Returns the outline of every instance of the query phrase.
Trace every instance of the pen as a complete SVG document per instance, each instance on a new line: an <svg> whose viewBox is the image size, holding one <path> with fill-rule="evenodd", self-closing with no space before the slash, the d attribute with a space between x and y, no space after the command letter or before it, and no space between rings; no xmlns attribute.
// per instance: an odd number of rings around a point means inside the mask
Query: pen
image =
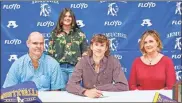
<svg viewBox="0 0 182 103"><path fill-rule="evenodd" d="M104 96L102 92L101 94L102 98ZM93 84L94 88L96 88L97 89L95 84L94 86Z"/></svg>

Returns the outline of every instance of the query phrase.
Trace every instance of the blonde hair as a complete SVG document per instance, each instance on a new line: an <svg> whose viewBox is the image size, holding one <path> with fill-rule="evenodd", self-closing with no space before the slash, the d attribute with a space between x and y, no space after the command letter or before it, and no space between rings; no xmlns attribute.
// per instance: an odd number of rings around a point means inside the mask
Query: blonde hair
<svg viewBox="0 0 182 103"><path fill-rule="evenodd" d="M163 47L162 42L161 40L158 32L154 30L149 30L145 31L142 35L140 39L139 45L140 47L140 51L144 54L146 54L146 52L144 48L144 41L146 37L150 35L151 36L155 39L158 45L157 48L158 46L158 50L156 51L160 52L161 51Z"/></svg>
<svg viewBox="0 0 182 103"><path fill-rule="evenodd" d="M108 48L106 52L105 51L105 56L109 56L110 54L110 48L109 50L110 45L110 41L109 40L105 35L101 34L95 34L92 38L90 42L90 45L88 51L88 55L91 56L93 55L93 51L91 49L91 44L92 46L94 42L105 43L106 43L106 47Z"/></svg>

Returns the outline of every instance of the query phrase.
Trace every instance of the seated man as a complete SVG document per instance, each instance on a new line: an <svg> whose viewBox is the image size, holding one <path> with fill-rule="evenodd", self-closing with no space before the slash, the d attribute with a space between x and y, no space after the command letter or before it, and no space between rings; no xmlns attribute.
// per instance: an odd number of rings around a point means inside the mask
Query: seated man
<svg viewBox="0 0 182 103"><path fill-rule="evenodd" d="M49 56L44 54L43 52L44 50L44 39L43 35L38 32L32 32L29 36L27 42L26 42L29 49L29 53L26 54L21 57L13 63L8 73L4 83L3 88L5 88L11 86L27 81L33 81L36 85L39 91L40 90L57 90L63 88L65 88L65 84L63 82L62 72L60 68L59 64L56 60Z"/></svg>
<svg viewBox="0 0 182 103"><path fill-rule="evenodd" d="M75 94L89 97L93 98L97 98L103 95L101 91L126 91L129 89L127 80L124 73L121 68L121 66L119 60L112 56L110 56L109 45L109 41L107 37L101 34L96 34L91 40L91 42L90 47L88 51L88 55L83 57L77 64L73 73L66 87L66 90L71 93ZM83 86L80 85L80 82L83 82Z"/></svg>

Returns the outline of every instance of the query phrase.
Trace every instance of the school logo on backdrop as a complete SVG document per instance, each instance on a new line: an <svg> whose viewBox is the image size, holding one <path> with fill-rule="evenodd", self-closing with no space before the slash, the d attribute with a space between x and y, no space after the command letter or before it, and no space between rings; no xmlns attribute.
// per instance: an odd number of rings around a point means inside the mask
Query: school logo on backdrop
<svg viewBox="0 0 182 103"><path fill-rule="evenodd" d="M51 34L49 33L41 33L44 37L44 43L45 41L44 50L45 51L47 52L48 51L49 43L49 39L51 36Z"/></svg>
<svg viewBox="0 0 182 103"><path fill-rule="evenodd" d="M115 3L109 3L108 6L108 11L107 15L116 16L117 16L117 14L119 10L119 8L117 4Z"/></svg>
<svg viewBox="0 0 182 103"><path fill-rule="evenodd" d="M177 65L175 66L176 76L177 80L182 80L182 66L181 65Z"/></svg>
<svg viewBox="0 0 182 103"><path fill-rule="evenodd" d="M110 40L110 47L112 51L117 51L118 44L119 44L117 40L115 39L117 38L112 38L108 39Z"/></svg>
<svg viewBox="0 0 182 103"><path fill-rule="evenodd" d="M142 39L138 39L138 44L141 40Z"/></svg>
<svg viewBox="0 0 182 103"><path fill-rule="evenodd" d="M117 51L118 49L119 44L119 40L123 39L127 39L127 34L119 32L108 32L104 33L101 34L103 34L107 37L109 38L110 42L110 49L113 51ZM115 57L119 58L117 59L122 59L122 56L118 54L119 55L115 55Z"/></svg>
<svg viewBox="0 0 182 103"><path fill-rule="evenodd" d="M143 19L143 21L141 25L144 26L145 26L145 25L149 27L150 26L152 26L151 20L149 19Z"/></svg>
<svg viewBox="0 0 182 103"><path fill-rule="evenodd" d="M178 80L182 80L182 71L176 71L176 79Z"/></svg>
<svg viewBox="0 0 182 103"><path fill-rule="evenodd" d="M101 3L107 2L103 0L99 0L100 2Z"/></svg>
<svg viewBox="0 0 182 103"><path fill-rule="evenodd" d="M176 3L176 7L175 14L177 14L182 15L182 2L178 2Z"/></svg>
<svg viewBox="0 0 182 103"><path fill-rule="evenodd" d="M77 25L80 27L84 27L85 25L83 22L83 20L76 20Z"/></svg>
<svg viewBox="0 0 182 103"><path fill-rule="evenodd" d="M8 23L7 27L10 28L17 28L18 26L16 23L16 21L8 21Z"/></svg>
<svg viewBox="0 0 182 103"><path fill-rule="evenodd" d="M48 0L50 1L46 0L33 0L32 3L32 4L41 3L50 3L59 4L59 0Z"/></svg>
<svg viewBox="0 0 182 103"><path fill-rule="evenodd" d="M7 60L11 62L13 59L14 61L18 60L18 59L17 55L14 54L9 56L11 57Z"/></svg>
<svg viewBox="0 0 182 103"><path fill-rule="evenodd" d="M179 38L176 38L176 43L174 48L180 50L181 50L182 45L181 41L181 37L177 37Z"/></svg>
<svg viewBox="0 0 182 103"><path fill-rule="evenodd" d="M41 7L40 16L44 16L45 17L50 16L51 11L51 7L46 3L42 3L44 4L41 4L40 9Z"/></svg>

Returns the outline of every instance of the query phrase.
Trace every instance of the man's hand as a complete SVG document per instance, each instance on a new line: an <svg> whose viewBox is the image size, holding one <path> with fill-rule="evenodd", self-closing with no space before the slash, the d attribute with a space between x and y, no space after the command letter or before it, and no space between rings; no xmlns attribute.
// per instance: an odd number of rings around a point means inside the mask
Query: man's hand
<svg viewBox="0 0 182 103"><path fill-rule="evenodd" d="M84 93L85 96L92 98L98 98L102 96L102 92L101 91L96 89L97 88L92 88L94 89L87 89Z"/></svg>

